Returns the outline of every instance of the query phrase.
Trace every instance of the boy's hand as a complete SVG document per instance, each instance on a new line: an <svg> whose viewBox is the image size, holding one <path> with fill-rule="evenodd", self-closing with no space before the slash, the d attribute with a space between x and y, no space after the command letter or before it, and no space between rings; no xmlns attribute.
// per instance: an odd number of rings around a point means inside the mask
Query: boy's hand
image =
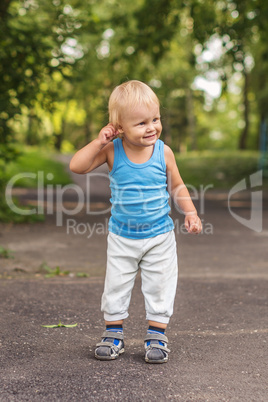
<svg viewBox="0 0 268 402"><path fill-rule="evenodd" d="M102 128L100 132L99 133L98 137L101 143L101 145L106 145L114 138L119 134L119 131L114 128L113 124L109 123L109 124Z"/></svg>
<svg viewBox="0 0 268 402"><path fill-rule="evenodd" d="M200 218L195 214L190 214L185 216L185 226L188 232L192 234L199 234L202 230L202 224Z"/></svg>

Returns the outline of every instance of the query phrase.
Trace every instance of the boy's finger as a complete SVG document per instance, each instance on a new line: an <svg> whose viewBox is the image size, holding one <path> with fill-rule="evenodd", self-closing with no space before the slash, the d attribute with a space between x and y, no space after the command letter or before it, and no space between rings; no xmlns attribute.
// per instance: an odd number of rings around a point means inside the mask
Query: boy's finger
<svg viewBox="0 0 268 402"><path fill-rule="evenodd" d="M115 130L115 128L113 124L111 123L109 123L106 127L113 130L114 132Z"/></svg>
<svg viewBox="0 0 268 402"><path fill-rule="evenodd" d="M201 232L202 228L202 225L195 225L194 224L193 233L197 233L197 234Z"/></svg>

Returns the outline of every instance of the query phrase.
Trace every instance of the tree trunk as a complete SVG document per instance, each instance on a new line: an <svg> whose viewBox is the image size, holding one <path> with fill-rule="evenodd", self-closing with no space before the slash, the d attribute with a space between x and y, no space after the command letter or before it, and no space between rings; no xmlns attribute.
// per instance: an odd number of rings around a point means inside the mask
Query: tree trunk
<svg viewBox="0 0 268 402"><path fill-rule="evenodd" d="M31 146L34 145L38 144L38 137L37 135L38 131L37 126L38 128L38 122L37 117L33 109L31 109L29 114L28 117L28 127L25 142L26 140L26 144Z"/></svg>
<svg viewBox="0 0 268 402"><path fill-rule="evenodd" d="M188 130L190 138L191 144L191 150L195 150L197 149L196 136L196 126L195 121L194 110L193 93L191 88L187 88L189 89L186 92L186 108L188 123Z"/></svg>
<svg viewBox="0 0 268 402"><path fill-rule="evenodd" d="M26 138L26 144L29 145L33 145L32 142L33 125L33 116L30 114L28 117L28 126Z"/></svg>
<svg viewBox="0 0 268 402"><path fill-rule="evenodd" d="M249 115L250 109L248 96L249 86L249 75L246 70L246 67L244 66L243 74L244 76L244 89L243 93L244 113L244 119L245 125L241 134L239 144L239 149L244 150L242 149L246 149L246 145L248 137L249 131L249 123L250 125L249 119Z"/></svg>
<svg viewBox="0 0 268 402"><path fill-rule="evenodd" d="M90 123L87 121L86 120L85 127L85 142L88 143L91 141L91 136Z"/></svg>
<svg viewBox="0 0 268 402"><path fill-rule="evenodd" d="M11 0L2 0L0 4L0 20L3 20L6 16L7 11L9 7Z"/></svg>
<svg viewBox="0 0 268 402"><path fill-rule="evenodd" d="M170 128L169 119L169 115L166 111L164 118L162 122L163 130L163 134L162 132L163 139L167 146L172 146L172 140Z"/></svg>
<svg viewBox="0 0 268 402"><path fill-rule="evenodd" d="M61 148L62 141L63 137L62 133L58 134L56 134L55 137L55 149L60 152Z"/></svg>
<svg viewBox="0 0 268 402"><path fill-rule="evenodd" d="M64 137L66 122L63 118L62 120L62 124L61 131L60 133L55 135L55 149L60 152L61 150L62 142L64 138Z"/></svg>

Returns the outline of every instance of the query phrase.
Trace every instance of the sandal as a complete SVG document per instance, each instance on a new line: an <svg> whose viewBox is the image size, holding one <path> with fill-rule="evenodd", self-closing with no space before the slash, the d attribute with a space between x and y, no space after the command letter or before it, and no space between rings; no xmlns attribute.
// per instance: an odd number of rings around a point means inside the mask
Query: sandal
<svg viewBox="0 0 268 402"><path fill-rule="evenodd" d="M168 354L170 351L167 347L168 338L163 334L158 333L160 334L147 334L144 339L145 343L145 361L148 363L166 363L168 360ZM150 341L149 345L147 345L148 340L149 341ZM160 342L164 344L162 346Z"/></svg>
<svg viewBox="0 0 268 402"><path fill-rule="evenodd" d="M124 337L123 333L119 332L107 331L107 330L103 333L102 337L102 341L96 345L97 347L95 351L95 357L100 360L113 360L118 358L120 354L124 353L124 340L123 342ZM114 342L115 339L119 341L118 345L117 346Z"/></svg>

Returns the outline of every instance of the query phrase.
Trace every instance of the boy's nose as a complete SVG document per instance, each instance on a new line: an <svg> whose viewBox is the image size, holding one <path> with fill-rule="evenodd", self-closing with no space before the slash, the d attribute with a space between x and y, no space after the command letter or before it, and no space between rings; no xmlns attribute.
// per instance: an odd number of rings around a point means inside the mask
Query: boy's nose
<svg viewBox="0 0 268 402"><path fill-rule="evenodd" d="M148 123L147 130L148 132L149 130L149 132L155 129L154 128L154 127L152 123L150 123L149 125Z"/></svg>

